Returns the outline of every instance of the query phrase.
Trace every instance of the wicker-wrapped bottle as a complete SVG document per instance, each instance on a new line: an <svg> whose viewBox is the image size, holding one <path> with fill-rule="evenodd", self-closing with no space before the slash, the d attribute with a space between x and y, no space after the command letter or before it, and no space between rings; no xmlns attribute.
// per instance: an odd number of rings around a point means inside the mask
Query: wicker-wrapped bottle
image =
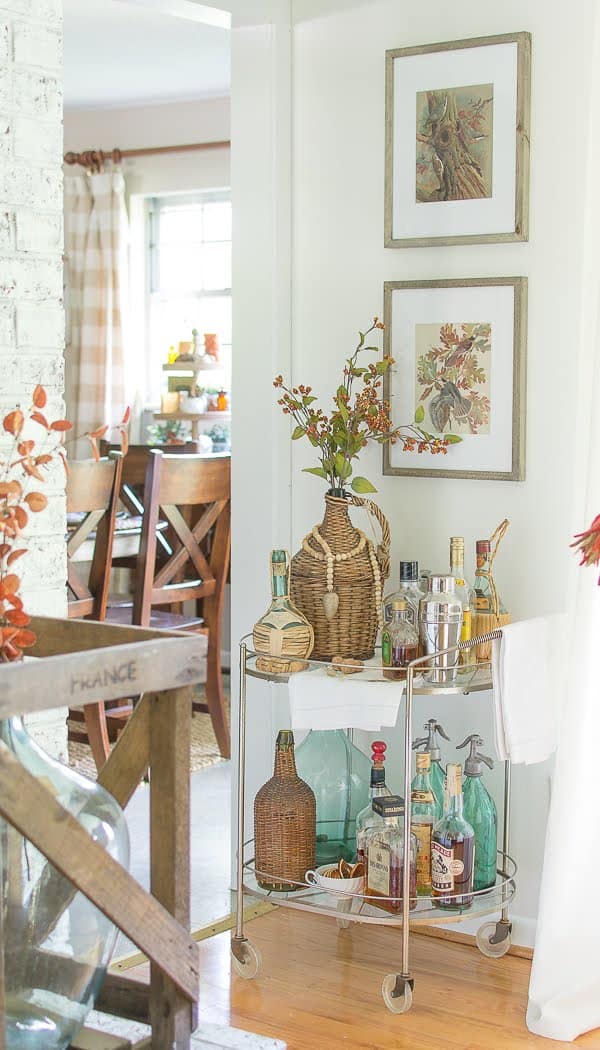
<svg viewBox="0 0 600 1050"><path fill-rule="evenodd" d="M280 730L276 744L274 774L258 791L254 804L255 866L258 884L265 889L283 891L297 888L294 884L303 882L306 870L315 867L316 803L313 791L296 773L293 733L289 730Z"/></svg>
<svg viewBox="0 0 600 1050"><path fill-rule="evenodd" d="M305 668L304 660L312 651L314 639L313 629L307 619L291 602L289 592L290 558L288 551L279 549L270 551L272 601L270 607L253 627L253 642L255 651L261 654L257 666L260 671L289 672Z"/></svg>

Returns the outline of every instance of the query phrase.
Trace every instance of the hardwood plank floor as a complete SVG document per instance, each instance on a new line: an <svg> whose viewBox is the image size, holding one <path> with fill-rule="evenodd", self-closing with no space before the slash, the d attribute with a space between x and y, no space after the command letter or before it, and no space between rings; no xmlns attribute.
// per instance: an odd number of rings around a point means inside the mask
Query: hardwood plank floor
<svg viewBox="0 0 600 1050"><path fill-rule="evenodd" d="M510 955L500 960L487 960L473 947L416 936L413 940L412 968L416 983L412 1010L404 1015L390 1015L379 993L383 976L399 968L400 948L398 930L355 925L348 931L339 931L331 919L278 909L248 924L246 934L262 953L263 965L260 975L252 982L230 975L229 933L202 942L200 1018L284 1039L290 1050L385 1050L392 1048L416 1050L520 1050L533 1047L542 1050L575 1045L590 1050L600 1050L600 1030L584 1035L573 1044L537 1038L527 1031L525 1019L530 962Z"/></svg>

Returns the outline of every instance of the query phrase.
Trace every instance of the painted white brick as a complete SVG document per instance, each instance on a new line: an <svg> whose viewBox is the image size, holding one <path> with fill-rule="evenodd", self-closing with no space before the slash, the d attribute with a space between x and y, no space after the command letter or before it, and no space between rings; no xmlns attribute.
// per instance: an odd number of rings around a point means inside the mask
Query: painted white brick
<svg viewBox="0 0 600 1050"><path fill-rule="evenodd" d="M13 104L16 111L30 114L36 116L53 120L59 123L62 117L62 92L59 82L54 78L38 72L20 69L14 72L12 89L13 93ZM2 88L0 83L0 107L4 106ZM7 98L11 98L11 88L9 83Z"/></svg>
<svg viewBox="0 0 600 1050"><path fill-rule="evenodd" d="M6 211L0 211L0 251L10 250L13 245L13 227L14 225L12 212Z"/></svg>
<svg viewBox="0 0 600 1050"><path fill-rule="evenodd" d="M59 587L43 590L34 588L29 590L26 601L27 610L30 615L44 615L62 617L66 616L67 608L67 599L66 586L61 584Z"/></svg>
<svg viewBox="0 0 600 1050"><path fill-rule="evenodd" d="M62 263L59 259L52 260L32 258L0 258L0 298L17 297L21 299L29 299L42 300L54 299L60 301L63 288L63 272Z"/></svg>
<svg viewBox="0 0 600 1050"><path fill-rule="evenodd" d="M64 341L64 312L60 306L46 305L19 305L17 307L17 337L19 347L36 347L61 346Z"/></svg>
<svg viewBox="0 0 600 1050"><path fill-rule="evenodd" d="M61 251L63 242L62 215L44 215L32 211L20 210L16 216L16 246L18 251L48 252ZM1 216L0 219L0 247L3 247L1 232Z"/></svg>
<svg viewBox="0 0 600 1050"><path fill-rule="evenodd" d="M62 171L51 169L39 169L24 165L14 164L7 168L0 178L0 199L15 205L36 206L44 210L60 209L62 202Z"/></svg>
<svg viewBox="0 0 600 1050"><path fill-rule="evenodd" d="M63 533L62 537L31 537L28 543L28 553L20 561L19 565L22 584L24 593L28 588L44 589L58 587L64 584L66 577L66 546Z"/></svg>
<svg viewBox="0 0 600 1050"><path fill-rule="evenodd" d="M44 164L62 161L62 135L61 128L53 124L41 123L30 117L21 116L15 118L13 132L13 149L15 157L35 161ZM4 132L4 120L0 118L0 135Z"/></svg>
<svg viewBox="0 0 600 1050"><path fill-rule="evenodd" d="M36 18L42 21L53 22L59 21L62 17L63 5L63 0L27 0L27 9L32 17Z"/></svg>
<svg viewBox="0 0 600 1050"><path fill-rule="evenodd" d="M12 95L12 78L10 69L6 68L0 68L0 108L5 109L11 105Z"/></svg>
<svg viewBox="0 0 600 1050"><path fill-rule="evenodd" d="M52 394L57 400L61 397L64 387L64 358L54 353L42 355L36 354L19 354L0 352L0 376L2 388L3 400L13 401L25 391L30 393L39 382L46 387L52 399Z"/></svg>
<svg viewBox="0 0 600 1050"><path fill-rule="evenodd" d="M9 59L10 37L10 25L3 21L0 24L0 64L6 64Z"/></svg>
<svg viewBox="0 0 600 1050"><path fill-rule="evenodd" d="M47 70L60 68L62 61L62 37L58 30L28 23L15 22L13 26L13 53L14 61L19 64L42 67Z"/></svg>
<svg viewBox="0 0 600 1050"><path fill-rule="evenodd" d="M8 116L0 115L0 157L4 158L8 158L11 153L12 143L13 143L11 119Z"/></svg>
<svg viewBox="0 0 600 1050"><path fill-rule="evenodd" d="M13 303L0 302L0 346L11 348L16 347L15 316L15 309Z"/></svg>

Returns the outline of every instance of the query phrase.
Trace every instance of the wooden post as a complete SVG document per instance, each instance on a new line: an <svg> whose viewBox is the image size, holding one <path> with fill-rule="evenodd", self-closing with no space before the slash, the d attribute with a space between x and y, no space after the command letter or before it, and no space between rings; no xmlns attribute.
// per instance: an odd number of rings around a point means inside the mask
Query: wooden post
<svg viewBox="0 0 600 1050"><path fill-rule="evenodd" d="M150 788L151 892L185 929L190 930L190 762L192 691L190 686L151 695L150 740ZM191 1003L157 965L152 962L150 1008L152 1028L152 1050L189 1050L191 1034L196 1022Z"/></svg>

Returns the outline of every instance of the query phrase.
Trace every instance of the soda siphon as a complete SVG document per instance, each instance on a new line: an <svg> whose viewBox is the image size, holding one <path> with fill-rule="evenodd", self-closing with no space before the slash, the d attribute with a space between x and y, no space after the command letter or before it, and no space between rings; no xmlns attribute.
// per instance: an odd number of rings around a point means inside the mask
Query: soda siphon
<svg viewBox="0 0 600 1050"><path fill-rule="evenodd" d="M435 820L438 821L442 818L444 809L445 776L444 768L441 763L441 754L436 737L437 733L447 741L450 739L439 722L435 719L429 719L424 726L427 731L427 736L414 740L412 746L414 750L421 746L425 752L429 753L431 758L430 779L436 805L435 812Z"/></svg>
<svg viewBox="0 0 600 1050"><path fill-rule="evenodd" d="M474 891L491 888L495 883L497 863L497 813L494 801L482 781L483 762L492 770L493 760L476 750L485 743L479 735L471 734L458 748L466 747L470 743L470 752L465 762L464 769L465 776L463 788L464 806L464 817L475 830L475 850Z"/></svg>

